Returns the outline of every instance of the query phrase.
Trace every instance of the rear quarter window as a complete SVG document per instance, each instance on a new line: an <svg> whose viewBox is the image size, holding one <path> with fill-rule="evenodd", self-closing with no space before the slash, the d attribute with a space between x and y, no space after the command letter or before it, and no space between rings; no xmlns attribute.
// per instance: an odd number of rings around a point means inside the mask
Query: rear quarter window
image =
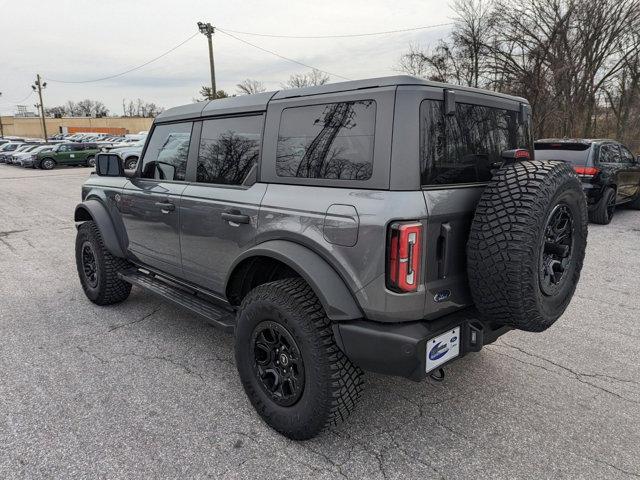
<svg viewBox="0 0 640 480"><path fill-rule="evenodd" d="M373 160L376 102L371 100L332 103L288 108L282 111L277 144L276 163L276 174L280 177L289 177L346 180L367 180L371 178L373 167Z"/></svg>

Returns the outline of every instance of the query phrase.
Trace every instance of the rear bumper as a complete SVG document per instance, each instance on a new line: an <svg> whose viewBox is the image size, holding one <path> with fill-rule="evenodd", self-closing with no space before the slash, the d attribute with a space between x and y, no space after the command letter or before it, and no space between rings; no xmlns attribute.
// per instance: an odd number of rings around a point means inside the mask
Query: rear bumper
<svg viewBox="0 0 640 480"><path fill-rule="evenodd" d="M333 326L334 335L339 346L349 359L364 370L379 373L403 377L416 381L426 378L426 355L427 343L430 339L460 325L460 354L444 365L463 357L468 353L481 350L483 346L493 342L512 328L505 326L495 326L481 320L477 311L471 307L434 321L421 321L391 324L362 320L335 322Z"/></svg>

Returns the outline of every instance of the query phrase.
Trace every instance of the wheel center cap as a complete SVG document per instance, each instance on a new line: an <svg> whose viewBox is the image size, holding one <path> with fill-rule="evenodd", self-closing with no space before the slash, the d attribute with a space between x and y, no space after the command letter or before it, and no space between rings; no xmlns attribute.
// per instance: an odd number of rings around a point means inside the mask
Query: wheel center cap
<svg viewBox="0 0 640 480"><path fill-rule="evenodd" d="M289 359L287 355L283 353L282 352L279 356L279 361L281 365L286 366L288 365L289 361Z"/></svg>

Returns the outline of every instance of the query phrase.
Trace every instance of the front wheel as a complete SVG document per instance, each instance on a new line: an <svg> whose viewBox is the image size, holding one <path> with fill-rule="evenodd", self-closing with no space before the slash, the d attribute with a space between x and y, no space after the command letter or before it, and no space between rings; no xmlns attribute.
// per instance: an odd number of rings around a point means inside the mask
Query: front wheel
<svg viewBox="0 0 640 480"><path fill-rule="evenodd" d="M51 158L45 158L41 161L40 166L40 168L44 170L49 170L53 169L56 165L56 161Z"/></svg>
<svg viewBox="0 0 640 480"><path fill-rule="evenodd" d="M86 165L89 167L95 167L96 162L94 156L88 156L86 160Z"/></svg>
<svg viewBox="0 0 640 480"><path fill-rule="evenodd" d="M118 277L118 272L129 268L130 264L124 259L113 256L104 245L99 229L93 221L88 221L81 224L77 233L75 250L77 269L82 287L87 297L94 303L100 305L106 305L121 302L129 296L131 289L131 284L123 281Z"/></svg>
<svg viewBox="0 0 640 480"><path fill-rule="evenodd" d="M362 371L350 362L336 344L330 322L312 289L301 278L289 278L258 286L245 297L238 313L235 352L237 368L246 394L256 410L267 424L288 438L299 440L312 438L325 429L347 418L355 406L362 390Z"/></svg>
<svg viewBox="0 0 640 480"><path fill-rule="evenodd" d="M137 165L138 159L137 157L129 157L125 162L125 168L131 170L135 169Z"/></svg>

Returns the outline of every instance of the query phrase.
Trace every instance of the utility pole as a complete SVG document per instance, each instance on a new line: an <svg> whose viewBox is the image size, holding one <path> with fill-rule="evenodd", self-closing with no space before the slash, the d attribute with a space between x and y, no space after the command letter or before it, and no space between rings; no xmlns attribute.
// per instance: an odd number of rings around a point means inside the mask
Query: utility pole
<svg viewBox="0 0 640 480"><path fill-rule="evenodd" d="M42 123L42 127L44 136L45 143L48 143L48 139L46 127L44 108L42 94L42 89L46 88L47 82L42 82L41 75L37 74L36 82L32 87L33 90L38 92L39 98L39 104L41 116Z"/></svg>
<svg viewBox="0 0 640 480"><path fill-rule="evenodd" d="M0 112L0 138L4 138L4 133L3 129L2 116ZM0 97L2 96L2 92L0 92Z"/></svg>
<svg viewBox="0 0 640 480"><path fill-rule="evenodd" d="M198 22L197 24L200 32L206 36L208 40L211 80L212 99L216 99L217 94L215 76L215 72L213 51L212 36L215 30L215 28L209 23Z"/></svg>

